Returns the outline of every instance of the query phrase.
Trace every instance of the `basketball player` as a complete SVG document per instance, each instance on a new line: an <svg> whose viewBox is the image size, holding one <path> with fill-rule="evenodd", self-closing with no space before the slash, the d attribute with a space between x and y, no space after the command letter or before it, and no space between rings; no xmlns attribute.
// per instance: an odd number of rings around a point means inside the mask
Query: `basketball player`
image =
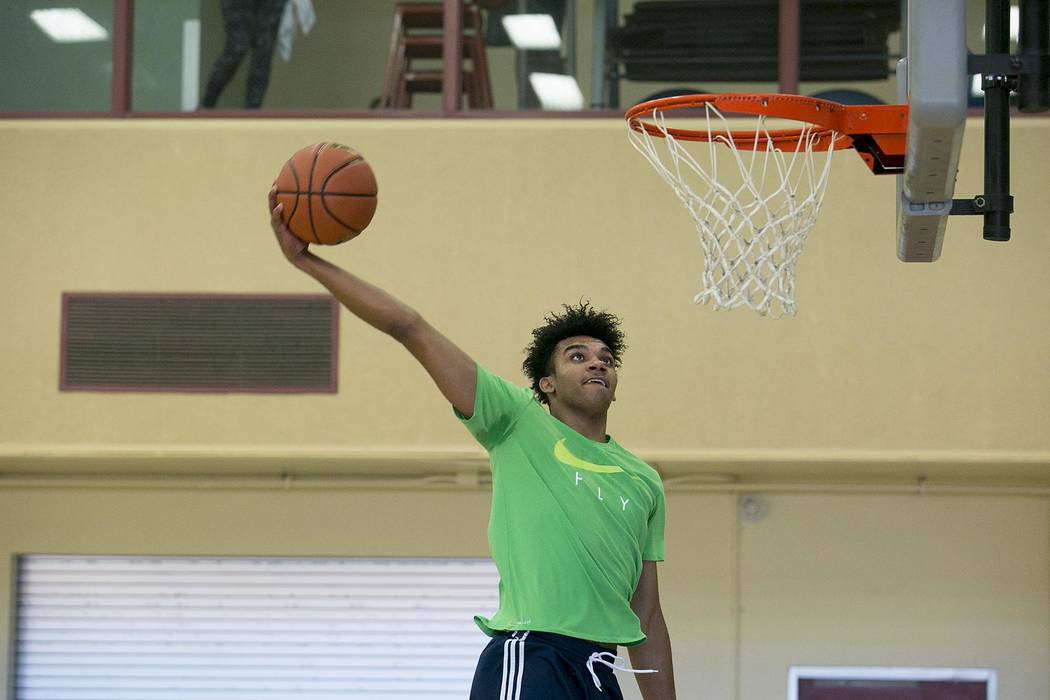
<svg viewBox="0 0 1050 700"><path fill-rule="evenodd" d="M493 376L413 310L384 291L313 254L283 223L274 187L269 198L272 226L284 256L297 268L316 279L356 316L401 343L423 366L466 427L490 455L493 478L493 500L489 528L489 545L500 575L500 608L491 619L474 618L479 627L492 638L479 659L470 700L562 700L623 698L612 670L624 664L615 654L617 645L628 645L644 700L675 700L670 641L658 598L657 561L663 560L664 498L659 474L617 444L606 432L607 413L614 399L624 339L617 317L582 303L548 316L535 331L523 366L532 383L531 391Z"/></svg>

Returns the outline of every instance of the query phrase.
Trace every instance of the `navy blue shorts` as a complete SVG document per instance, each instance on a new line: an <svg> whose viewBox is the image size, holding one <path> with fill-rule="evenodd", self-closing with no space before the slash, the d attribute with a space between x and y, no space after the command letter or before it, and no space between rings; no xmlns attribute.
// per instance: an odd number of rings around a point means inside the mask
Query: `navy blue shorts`
<svg viewBox="0 0 1050 700"><path fill-rule="evenodd" d="M502 632L493 637L480 655L470 694L471 700L622 700L622 695L613 671L606 663L616 656L607 648L587 641L552 633L529 631Z"/></svg>

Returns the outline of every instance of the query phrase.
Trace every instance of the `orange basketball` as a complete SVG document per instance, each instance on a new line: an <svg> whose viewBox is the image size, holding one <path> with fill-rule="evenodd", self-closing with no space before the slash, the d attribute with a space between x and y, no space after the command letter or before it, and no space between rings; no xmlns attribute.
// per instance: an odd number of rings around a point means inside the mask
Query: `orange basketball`
<svg viewBox="0 0 1050 700"><path fill-rule="evenodd" d="M283 219L293 234L305 242L332 245L351 239L363 231L373 217L377 203L377 183L372 170L361 154L349 147L334 143L318 143L298 150L283 166L276 180L278 202L283 204Z"/></svg>

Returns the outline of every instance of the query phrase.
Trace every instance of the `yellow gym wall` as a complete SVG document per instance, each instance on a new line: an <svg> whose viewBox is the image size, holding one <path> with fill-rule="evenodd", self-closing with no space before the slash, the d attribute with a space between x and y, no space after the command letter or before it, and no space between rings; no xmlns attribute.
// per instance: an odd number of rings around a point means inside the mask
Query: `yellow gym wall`
<svg viewBox="0 0 1050 700"><path fill-rule="evenodd" d="M304 555L484 556L487 509L483 456L407 352L343 312L338 394L287 396L59 392L58 383L60 295L64 291L302 293L320 289L281 259L267 225L265 193L284 159L299 146L326 139L354 144L373 162L381 186L377 219L358 240L322 253L400 295L487 367L520 382L520 352L545 311L586 296L623 316L629 343L609 432L665 473L669 496L668 561L660 567L663 595L675 646L681 698L783 698L788 664L981 666L1000 671L1000 697L1035 699L1050 696L1050 362L1050 284L1043 270L1050 255L1043 164L1050 145L1050 123L1030 118L1013 120L1014 241L1002 245L981 241L979 218L952 219L939 263L903 266L894 255L894 180L872 177L853 153L837 154L825 206L799 265L799 316L775 321L691 305L702 263L691 221L667 187L630 147L617 120L417 121L8 121L0 123L0 194L6 212L0 254L8 330L0 341L5 376L0 411L0 619L11 620L11 558L25 552ZM981 192L981 124L968 125L957 196ZM767 500L768 514L759 522L738 522L737 495L752 492ZM447 476L447 484L427 490L416 477ZM9 658L11 627L0 633L0 658Z"/></svg>

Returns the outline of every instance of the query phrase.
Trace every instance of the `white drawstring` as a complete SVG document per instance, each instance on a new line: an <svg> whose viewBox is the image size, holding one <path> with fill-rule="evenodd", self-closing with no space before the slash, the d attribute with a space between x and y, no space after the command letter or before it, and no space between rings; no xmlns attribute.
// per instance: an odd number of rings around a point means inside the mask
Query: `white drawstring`
<svg viewBox="0 0 1050 700"><path fill-rule="evenodd" d="M587 668L591 675L595 685L601 692L605 692L602 688L598 677L594 670L593 665L597 662L605 665L612 669L636 674L643 673L657 673L657 670L633 669L625 665L627 661L611 652L605 652L595 652L591 654L586 663ZM612 661L606 660L606 656L611 657Z"/></svg>

